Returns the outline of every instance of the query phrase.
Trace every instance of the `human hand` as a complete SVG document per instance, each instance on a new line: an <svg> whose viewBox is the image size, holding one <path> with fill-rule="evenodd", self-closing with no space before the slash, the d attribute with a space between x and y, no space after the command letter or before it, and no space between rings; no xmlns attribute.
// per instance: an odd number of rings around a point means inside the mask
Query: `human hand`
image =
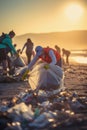
<svg viewBox="0 0 87 130"><path fill-rule="evenodd" d="M27 69L22 76L21 79L24 80L27 76L29 72L29 70Z"/></svg>
<svg viewBox="0 0 87 130"><path fill-rule="evenodd" d="M19 54L17 53L14 54L16 55L14 56L19 57Z"/></svg>
<svg viewBox="0 0 87 130"><path fill-rule="evenodd" d="M20 54L22 54L22 51L20 51Z"/></svg>

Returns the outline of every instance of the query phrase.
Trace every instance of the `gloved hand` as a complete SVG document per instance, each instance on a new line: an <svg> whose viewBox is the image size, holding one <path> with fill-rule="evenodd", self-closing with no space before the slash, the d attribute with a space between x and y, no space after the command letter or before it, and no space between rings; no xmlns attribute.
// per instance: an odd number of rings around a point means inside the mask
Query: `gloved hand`
<svg viewBox="0 0 87 130"><path fill-rule="evenodd" d="M24 80L27 76L29 72L29 70L27 69L22 76L21 79Z"/></svg>
<svg viewBox="0 0 87 130"><path fill-rule="evenodd" d="M49 64L46 64L44 67L45 69L49 69L50 68Z"/></svg>
<svg viewBox="0 0 87 130"><path fill-rule="evenodd" d="M16 55L14 56L19 57L19 54L17 53L14 54Z"/></svg>
<svg viewBox="0 0 87 130"><path fill-rule="evenodd" d="M19 70L16 75L17 75L18 82L19 81L24 80L28 75L29 70L27 66L23 67L20 71L20 68Z"/></svg>

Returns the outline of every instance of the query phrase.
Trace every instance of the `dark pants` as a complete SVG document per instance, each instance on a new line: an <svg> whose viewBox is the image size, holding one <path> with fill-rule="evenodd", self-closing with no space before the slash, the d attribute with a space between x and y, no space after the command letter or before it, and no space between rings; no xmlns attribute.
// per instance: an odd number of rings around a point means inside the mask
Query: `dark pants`
<svg viewBox="0 0 87 130"><path fill-rule="evenodd" d="M2 63L3 69L3 71L7 71L7 63L6 59L7 59L6 49L4 48L0 48L0 63Z"/></svg>
<svg viewBox="0 0 87 130"><path fill-rule="evenodd" d="M28 65L31 61L32 52L28 53L26 53L27 58L28 62Z"/></svg>
<svg viewBox="0 0 87 130"><path fill-rule="evenodd" d="M10 75L14 74L15 71L15 67L12 62L8 54L9 52L12 56L11 49L8 47L6 47L7 60L8 64L9 72L9 74L12 74Z"/></svg>
<svg viewBox="0 0 87 130"><path fill-rule="evenodd" d="M8 64L8 68L11 69L12 65L10 58L8 54L9 53L11 53L11 49L8 47L6 47L7 60Z"/></svg>
<svg viewBox="0 0 87 130"><path fill-rule="evenodd" d="M62 67L62 59L60 57L60 60L55 64L57 65L61 67Z"/></svg>
<svg viewBox="0 0 87 130"><path fill-rule="evenodd" d="M0 62L3 62L1 61L6 60L7 55L6 54L6 49L5 48L1 48L0 51Z"/></svg>

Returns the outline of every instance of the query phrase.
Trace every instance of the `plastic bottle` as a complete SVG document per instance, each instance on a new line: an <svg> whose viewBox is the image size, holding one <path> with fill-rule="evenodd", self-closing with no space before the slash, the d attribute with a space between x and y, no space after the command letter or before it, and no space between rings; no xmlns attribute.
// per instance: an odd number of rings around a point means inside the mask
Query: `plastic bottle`
<svg viewBox="0 0 87 130"><path fill-rule="evenodd" d="M39 108L37 108L35 109L34 118L35 118L39 116L40 112Z"/></svg>

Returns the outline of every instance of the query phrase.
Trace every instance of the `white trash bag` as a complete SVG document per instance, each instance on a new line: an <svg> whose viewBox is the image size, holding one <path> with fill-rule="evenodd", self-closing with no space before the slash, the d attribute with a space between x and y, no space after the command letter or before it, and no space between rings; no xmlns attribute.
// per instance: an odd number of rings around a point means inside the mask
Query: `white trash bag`
<svg viewBox="0 0 87 130"><path fill-rule="evenodd" d="M34 65L33 69L32 70L31 72L30 70L29 77L29 81L30 87L34 90L37 88L44 90L52 90L52 89L54 90L59 88L62 87L63 76L63 72L61 68L59 66L53 65L49 65L49 66L48 68L44 67L48 64L46 63L42 63Z"/></svg>
<svg viewBox="0 0 87 130"><path fill-rule="evenodd" d="M22 57L20 56L13 56L10 58L14 66L19 67L24 67L26 65Z"/></svg>

